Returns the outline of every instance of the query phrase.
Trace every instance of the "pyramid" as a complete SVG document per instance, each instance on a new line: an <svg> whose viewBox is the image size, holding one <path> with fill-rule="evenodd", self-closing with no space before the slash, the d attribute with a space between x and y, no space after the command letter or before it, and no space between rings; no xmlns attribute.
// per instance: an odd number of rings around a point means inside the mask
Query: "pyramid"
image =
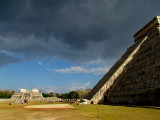
<svg viewBox="0 0 160 120"><path fill-rule="evenodd" d="M40 91L36 89L32 89L32 91L24 89L22 89L18 92L15 92L11 98L10 97L10 101L24 101L24 99L31 101L38 101L44 99L42 95L42 93L38 92Z"/></svg>
<svg viewBox="0 0 160 120"><path fill-rule="evenodd" d="M160 105L160 16L156 16L147 24L134 35L134 44L130 46L127 50L122 56L113 66L104 76L94 87L88 94L86 98L91 101L91 103L95 104L99 103L120 104L125 104L146 105Z"/></svg>

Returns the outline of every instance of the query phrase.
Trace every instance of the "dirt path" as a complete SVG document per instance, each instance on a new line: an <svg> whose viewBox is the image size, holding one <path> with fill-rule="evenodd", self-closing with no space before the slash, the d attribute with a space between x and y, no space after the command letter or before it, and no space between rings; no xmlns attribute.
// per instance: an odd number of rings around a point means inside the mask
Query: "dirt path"
<svg viewBox="0 0 160 120"><path fill-rule="evenodd" d="M50 104L48 105L34 105L28 106L24 106L24 108L28 108L33 109L35 108L40 109L52 109L50 108L57 109L74 109L74 107L68 104Z"/></svg>

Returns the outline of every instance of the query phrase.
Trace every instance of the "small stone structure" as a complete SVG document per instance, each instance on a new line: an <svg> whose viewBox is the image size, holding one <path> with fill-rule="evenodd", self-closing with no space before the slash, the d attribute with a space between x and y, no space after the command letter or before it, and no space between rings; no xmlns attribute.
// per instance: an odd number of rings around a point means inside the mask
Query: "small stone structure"
<svg viewBox="0 0 160 120"><path fill-rule="evenodd" d="M25 89L21 89L20 92L18 92L14 93L14 94L10 99L10 101L18 101L16 102L20 101L24 101L24 99L29 100L31 102L40 101L38 102L42 101L41 102L43 101L48 102L53 101L51 102L57 101L61 101L61 99L56 97L49 97L45 98L42 96L42 92L41 94L38 89L27 90Z"/></svg>
<svg viewBox="0 0 160 120"><path fill-rule="evenodd" d="M14 94L10 99L10 100L15 101L24 101L22 100L26 99L30 101L38 101L39 99L43 99L43 97L41 93L36 89L32 89L32 91L24 89L20 89L20 92L18 92L14 93Z"/></svg>
<svg viewBox="0 0 160 120"><path fill-rule="evenodd" d="M97 84L89 93L86 98L92 101L90 102L95 104L100 103L122 104L129 104L150 105L160 105L160 16L156 16L158 17L155 17L146 25L134 35L135 43L127 49L127 50L123 55L115 64L104 76Z"/></svg>

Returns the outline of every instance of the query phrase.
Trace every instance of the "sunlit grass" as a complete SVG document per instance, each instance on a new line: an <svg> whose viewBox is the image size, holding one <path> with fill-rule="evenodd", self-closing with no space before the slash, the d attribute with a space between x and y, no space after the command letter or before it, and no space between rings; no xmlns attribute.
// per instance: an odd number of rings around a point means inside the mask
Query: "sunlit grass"
<svg viewBox="0 0 160 120"><path fill-rule="evenodd" d="M146 108L140 107L135 107L119 106L103 105L99 105L100 117L101 119L106 120L130 120L128 119L133 120L160 120L160 107L155 107L157 109L152 108L154 107ZM96 117L98 117L98 105L75 105L76 107L76 109L78 109L92 115Z"/></svg>
<svg viewBox="0 0 160 120"><path fill-rule="evenodd" d="M31 110L25 109L23 108L24 104L20 104L16 103L12 105L8 106L10 105L7 103L0 103L0 120L5 118L9 119L22 120L32 119L32 118L36 120L41 119L45 119L43 118L48 117L50 118L58 116L58 117L62 115L62 117L67 119L67 118L72 120L73 118L77 120L82 120L80 119L87 120L93 119L94 120L98 120L98 105L84 105L70 104L75 107L75 110ZM160 120L160 107L151 106L149 108L137 107L117 106L107 105L99 105L100 116L100 120ZM29 105L35 105L54 104L63 104L60 102L51 103L43 102L30 102Z"/></svg>

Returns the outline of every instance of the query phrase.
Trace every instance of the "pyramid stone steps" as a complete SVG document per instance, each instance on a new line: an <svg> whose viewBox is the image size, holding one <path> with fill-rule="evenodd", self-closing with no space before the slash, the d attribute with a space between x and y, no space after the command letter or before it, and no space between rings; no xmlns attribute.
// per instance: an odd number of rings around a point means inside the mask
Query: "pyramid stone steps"
<svg viewBox="0 0 160 120"><path fill-rule="evenodd" d="M146 40L146 36L143 40L135 44L130 48L126 51L126 52L115 64L109 71L101 80L93 89L89 94L88 93L87 99L90 99L92 102L92 99L98 99L95 97L98 97L102 99L104 94L106 90L107 89L111 86L115 78L121 73L125 66L129 61L130 57L131 59L135 53L135 51L137 51L142 43ZM104 101L98 101L94 100L94 103L99 103Z"/></svg>
<svg viewBox="0 0 160 120"><path fill-rule="evenodd" d="M159 50L158 47L158 43L160 45L159 39L160 27L159 20L160 22L160 17L158 16L154 18L146 25L139 31L134 35L135 41L135 43L130 47L127 50L123 55L115 64L105 75L97 84L91 91L87 96L87 99L92 100L90 101L96 104L97 103L103 103L104 101L104 95L107 94L108 90L117 85L119 90L122 89L124 91L123 89L127 89L127 84L129 84L132 79L131 79L134 75L134 77L137 75L144 74L145 71L143 70L145 64L151 64L152 68L154 65L153 63L153 66L151 61L150 63L144 62L146 60L156 52L158 54L160 52L160 48ZM133 87L137 85L142 89L139 91L143 90L143 86L142 82L136 83L135 84L134 82ZM113 89L111 93L110 91L110 95L113 97L111 94L119 94L118 91ZM138 91L137 89L137 91L131 90L133 91L127 91L125 92L132 93L137 93ZM128 78L127 81L125 81L121 78L125 76L129 77ZM135 79L136 81L140 81L136 78ZM158 81L157 83L157 87L159 85ZM150 67L145 68L148 69L150 69ZM123 86L123 81L124 83L125 86ZM155 51L155 47L157 50L157 51ZM157 69L160 69L160 67L158 68L157 66ZM129 70L133 72L128 72ZM123 92L123 94L127 94L124 92ZM134 68L134 70L131 69ZM136 67L136 71L135 69ZM124 72L124 76L123 74Z"/></svg>

